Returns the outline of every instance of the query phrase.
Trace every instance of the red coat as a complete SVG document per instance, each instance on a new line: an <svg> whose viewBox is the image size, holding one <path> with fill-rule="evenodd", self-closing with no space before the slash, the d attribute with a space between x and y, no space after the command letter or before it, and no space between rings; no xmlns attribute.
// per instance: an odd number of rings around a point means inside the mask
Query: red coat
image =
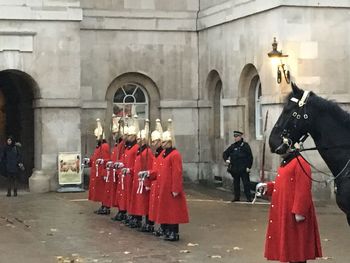
<svg viewBox="0 0 350 263"><path fill-rule="evenodd" d="M94 200L94 196L96 180L95 173L96 175L96 168L95 164L97 155L98 155L99 147L96 147L91 157L90 158L90 164L89 164L91 168L90 169L89 189L88 199L92 201L101 201L99 200Z"/></svg>
<svg viewBox="0 0 350 263"><path fill-rule="evenodd" d="M111 155L111 160L114 162L121 162L124 154L125 146L125 141L123 140L119 142L116 147L115 146ZM118 207L118 202L117 197L118 197L117 193L118 177L119 172L120 174L120 169L113 169L112 173L114 185L113 191L112 206L114 207Z"/></svg>
<svg viewBox="0 0 350 263"><path fill-rule="evenodd" d="M149 199L150 189L147 190L145 186L150 187L150 181L146 178L143 182L139 180L138 173L141 171L148 171L152 170L153 161L154 157L151 150L148 146L147 148L143 149L141 153L138 153L135 160L134 173L134 177L133 181L131 194L130 199L130 207L128 211L130 215L136 215L141 216L148 215L149 205Z"/></svg>
<svg viewBox="0 0 350 263"><path fill-rule="evenodd" d="M159 166L160 160L162 157L163 150L156 155L156 156L153 160L153 167L150 175L151 185L150 194L149 207L149 211L148 215L150 221L155 221L157 216L158 203L159 195L159 185L157 179L159 176Z"/></svg>
<svg viewBox="0 0 350 263"><path fill-rule="evenodd" d="M94 185L91 194L91 199L89 200L102 202L104 201L105 189L105 180L106 172L105 165L99 165L95 162L95 172L94 174L90 174L90 180L92 179ZM103 159L104 161L105 162L109 160L110 156L109 150L109 146L107 143L103 143L98 149L96 153L95 160L99 159Z"/></svg>
<svg viewBox="0 0 350 263"><path fill-rule="evenodd" d="M182 165L182 159L180 153L176 149L172 149L170 153L166 154L166 150L164 150L161 159L160 157L158 182L159 184L159 201L158 205L156 222L160 224L173 224L188 223L189 219L187 206L185 194L183 188ZM175 197L172 194L172 192L180 193Z"/></svg>
<svg viewBox="0 0 350 263"><path fill-rule="evenodd" d="M126 148L123 156L122 161L124 163L124 167L130 169L130 173L129 173L125 175L120 172L118 175L117 196L118 201L117 202L117 206L121 212L122 211L128 210L129 206L129 198L131 190L132 185L133 173L134 165L136 157L137 152L139 147L138 144L134 144L131 148L130 146Z"/></svg>
<svg viewBox="0 0 350 263"><path fill-rule="evenodd" d="M268 182L268 188L267 195L272 195L266 239L265 248L265 257L269 260L277 260L281 262L297 262L322 257L321 247L317 221L311 193L311 169L308 163L300 156L291 160L284 166L279 167L277 176L275 182ZM306 219L300 223L296 222L294 214L298 214L303 215ZM308 176L305 174L297 159L298 158Z"/></svg>

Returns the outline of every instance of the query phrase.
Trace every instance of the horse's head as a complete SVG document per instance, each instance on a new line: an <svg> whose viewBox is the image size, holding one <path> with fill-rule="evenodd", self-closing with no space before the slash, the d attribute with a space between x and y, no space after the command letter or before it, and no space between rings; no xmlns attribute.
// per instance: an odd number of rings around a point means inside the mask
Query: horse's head
<svg viewBox="0 0 350 263"><path fill-rule="evenodd" d="M310 94L308 91L304 91L300 89L292 82L292 91L287 98L287 100L282 112L272 130L269 139L269 143L271 152L279 154L283 154L287 152L292 147L297 143L301 141L303 137L307 135L307 127L308 115L306 112L306 105L308 98Z"/></svg>

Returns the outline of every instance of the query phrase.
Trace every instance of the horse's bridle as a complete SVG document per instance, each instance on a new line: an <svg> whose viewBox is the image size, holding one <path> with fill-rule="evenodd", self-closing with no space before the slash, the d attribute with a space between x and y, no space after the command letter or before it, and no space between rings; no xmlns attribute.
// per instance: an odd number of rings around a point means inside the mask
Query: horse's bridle
<svg viewBox="0 0 350 263"><path fill-rule="evenodd" d="M290 132L288 128L287 127L288 124L290 119L293 118L294 120L294 126L295 128L297 122L303 117L306 121L309 117L307 113L306 112L306 106L305 108L308 99L310 95L310 91L304 91L303 95L302 95L301 99L296 99L298 98L292 97L290 100L298 105L298 110L293 112L289 117L282 127L282 134L281 132L282 143L276 148L275 152L276 152L287 144L288 148L292 147L292 145L293 141L289 138L290 134ZM302 143L306 140L309 135L306 133L299 138L297 143Z"/></svg>
<svg viewBox="0 0 350 263"><path fill-rule="evenodd" d="M285 123L281 136L282 138L282 144L276 148L275 152L276 151L286 145L290 148L296 144L298 144L298 148L292 150L299 152L310 150L316 150L319 148L315 147L307 149L303 148L303 142L308 138L309 134L307 133L303 135L292 146L292 140L288 136L290 135L290 131L286 127L289 122L290 118L294 118L294 128L296 125L297 121L301 119L301 115L306 121L309 117L306 111L306 104L308 99L310 95L310 91L304 91L303 95L300 100L294 97L293 96L290 100L298 105L298 110L293 112ZM311 180L315 182L321 183L325 183L327 184L341 177L348 177L349 175L350 163L350 159L346 164L340 172L336 175L330 175L324 172L320 171L303 157L305 161L307 161L311 167L320 172L330 177L331 178L323 181L316 180L311 178L306 172L298 159L299 164L301 167L305 175Z"/></svg>

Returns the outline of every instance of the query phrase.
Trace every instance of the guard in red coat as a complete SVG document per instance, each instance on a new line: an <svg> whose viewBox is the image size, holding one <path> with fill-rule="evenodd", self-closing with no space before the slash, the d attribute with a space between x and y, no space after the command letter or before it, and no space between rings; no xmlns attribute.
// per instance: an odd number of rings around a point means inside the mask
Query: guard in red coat
<svg viewBox="0 0 350 263"><path fill-rule="evenodd" d="M99 150L100 151L99 147L100 148L102 141L98 139L96 147L93 153L90 158L85 158L84 161L84 165L88 165L90 168L89 190L88 196L88 200L101 202L101 200L96 200L95 197L94 192L95 194L96 175L95 177L96 171L96 161Z"/></svg>
<svg viewBox="0 0 350 263"><path fill-rule="evenodd" d="M275 182L261 183L257 184L257 190L271 197L271 202L265 247L265 257L269 260L284 262L303 263L309 260L322 256L318 226L311 194L311 170L310 166L299 153L288 153L284 158L280 167L278 169Z"/></svg>
<svg viewBox="0 0 350 263"><path fill-rule="evenodd" d="M154 149L154 153L153 166L151 173L150 171L149 179L151 182L150 196L149 207L149 232L153 231L156 236L164 236L164 230L166 227L162 224L155 232L154 229L154 223L157 217L158 202L159 196L159 185L157 179L159 176L159 166L162 155L163 150L162 145L162 137L163 131L160 119L156 120L155 130L151 134L151 138L152 148Z"/></svg>
<svg viewBox="0 0 350 263"><path fill-rule="evenodd" d="M118 177L122 176L121 175L121 171L120 168L124 165L122 161L124 157L124 151L126 147L126 140L127 136L125 133L126 129L122 129L122 133L121 131L122 136L116 146L114 147L111 158L114 163L113 168L114 193L113 202L112 206L117 208L119 209L118 204L118 196L117 192L118 184ZM122 215L123 214L118 209L118 213L113 217L112 218L113 221L119 221L123 220Z"/></svg>
<svg viewBox="0 0 350 263"><path fill-rule="evenodd" d="M129 140L129 128L127 125L127 120L125 120L123 131L123 144L119 144L119 154L117 162L116 161L115 166L117 169L117 173L116 171L117 177L117 186L114 201L115 199L115 207L119 208L118 209L118 212L114 218L111 219L114 221L122 221L126 219L126 213L127 211L125 185L125 177L123 173L122 172L122 168L124 168L125 158L125 152L131 143Z"/></svg>
<svg viewBox="0 0 350 263"><path fill-rule="evenodd" d="M185 193L183 188L182 159L180 154L174 147L175 141L173 135L172 122L169 118L168 130L162 134L162 146L164 150L159 165L159 176L157 180L160 188L159 191L159 199L156 222L160 224L167 224L167 230L164 239L168 241L179 241L179 224L188 223L189 219Z"/></svg>
<svg viewBox="0 0 350 263"><path fill-rule="evenodd" d="M94 211L94 213L102 215L106 215L110 214L110 208L108 204L107 205L105 195L106 189L105 190L107 174L106 164L109 162L110 158L110 149L109 145L104 138L102 141L101 147L100 147L98 153L97 151L97 156L95 164L96 164L95 183L94 191L93 195L94 195L96 200L100 200L102 204L102 205L98 210Z"/></svg>
<svg viewBox="0 0 350 263"><path fill-rule="evenodd" d="M116 199L117 177L117 172L119 165L116 163L119 158L119 156L124 145L123 140L123 126L122 120L119 120L117 127L115 121L115 115L113 115L113 122L112 131L113 137L116 141L114 146L112 150L110 160L106 164L106 179L105 190L104 203L109 207L116 207L116 202L115 197Z"/></svg>
<svg viewBox="0 0 350 263"><path fill-rule="evenodd" d="M134 124L128 128L128 143L125 149L123 158L122 162L124 167L121 170L120 176L118 182L117 190L118 200L118 207L122 214L123 219L122 222L128 225L131 217L124 218L126 214L130 207L130 199L132 186L134 175L134 167L136 156L139 146L137 143L137 134L139 130L138 126L137 115L134 119Z"/></svg>
<svg viewBox="0 0 350 263"><path fill-rule="evenodd" d="M148 232L149 227L148 214L149 208L150 180L148 179L149 175L149 171L152 170L153 160L154 156L148 144L149 130L149 121L147 118L145 121L145 128L138 133L138 139L141 145L139 149L135 160L134 171L134 177L133 181L131 194L130 199L130 205L128 213L133 216L133 221L129 225L129 227L134 228L139 228L139 231L144 232ZM144 223L142 226L142 218L145 217Z"/></svg>

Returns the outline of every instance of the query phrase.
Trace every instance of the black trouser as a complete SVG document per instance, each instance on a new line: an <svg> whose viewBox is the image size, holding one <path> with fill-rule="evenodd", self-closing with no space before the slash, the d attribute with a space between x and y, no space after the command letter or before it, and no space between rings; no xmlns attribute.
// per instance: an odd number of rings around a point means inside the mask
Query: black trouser
<svg viewBox="0 0 350 263"><path fill-rule="evenodd" d="M178 234L179 232L179 224L167 224L166 228L170 231L168 232L174 232Z"/></svg>
<svg viewBox="0 0 350 263"><path fill-rule="evenodd" d="M12 188L15 192L17 192L18 176L19 178L18 173L13 173L7 172L7 186L8 192L10 192Z"/></svg>
<svg viewBox="0 0 350 263"><path fill-rule="evenodd" d="M231 173L231 174L233 178L233 190L234 198L238 200L239 198L240 200L240 179L242 179L243 184L244 188L244 192L246 196L247 200L251 200L250 183L249 173L245 172L241 172L243 173Z"/></svg>

